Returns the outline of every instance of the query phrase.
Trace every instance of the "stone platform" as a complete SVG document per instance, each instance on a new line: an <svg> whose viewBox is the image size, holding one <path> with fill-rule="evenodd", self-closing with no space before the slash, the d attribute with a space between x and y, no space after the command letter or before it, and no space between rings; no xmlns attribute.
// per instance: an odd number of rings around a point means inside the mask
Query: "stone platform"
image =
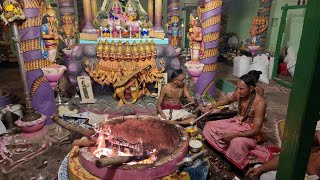
<svg viewBox="0 0 320 180"><path fill-rule="evenodd" d="M128 104L126 104L122 106L118 106L118 101L117 101L110 96L102 95L98 95L100 96L96 96L97 101L93 104L80 104L80 111L83 112L92 112L98 114L108 114L110 118L129 115L144 115L157 116L156 103L156 99L148 96L142 97L138 99L136 103L127 105Z"/></svg>

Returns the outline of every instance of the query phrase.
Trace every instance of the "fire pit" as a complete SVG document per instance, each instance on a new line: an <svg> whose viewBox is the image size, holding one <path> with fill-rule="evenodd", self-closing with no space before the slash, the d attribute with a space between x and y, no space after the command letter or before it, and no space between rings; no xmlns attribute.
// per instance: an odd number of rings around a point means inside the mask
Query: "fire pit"
<svg viewBox="0 0 320 180"><path fill-rule="evenodd" d="M183 128L161 121L158 117L148 116L126 116L111 119L101 124L95 128L97 134L91 139L94 145L87 147L81 147L75 146L71 151L69 157L69 175L77 179L132 179L156 179L168 175L177 169L176 164L184 158L188 149L188 134Z"/></svg>

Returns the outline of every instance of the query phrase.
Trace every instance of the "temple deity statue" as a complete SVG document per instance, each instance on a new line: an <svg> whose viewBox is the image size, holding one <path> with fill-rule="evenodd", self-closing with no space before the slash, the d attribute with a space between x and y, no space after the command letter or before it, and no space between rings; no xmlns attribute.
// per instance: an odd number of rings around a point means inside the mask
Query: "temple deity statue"
<svg viewBox="0 0 320 180"><path fill-rule="evenodd" d="M128 41L125 43L125 59L127 60L131 60L132 51L131 46Z"/></svg>
<svg viewBox="0 0 320 180"><path fill-rule="evenodd" d="M25 20L26 18L24 12L21 7L21 6L17 1L13 0L6 0L3 2L3 6L2 8L0 4L0 11L2 12L0 16L1 20L3 20L5 23L5 25L16 20Z"/></svg>
<svg viewBox="0 0 320 180"><path fill-rule="evenodd" d="M102 59L103 57L103 42L100 40L98 43L96 51L97 57L98 59Z"/></svg>
<svg viewBox="0 0 320 180"><path fill-rule="evenodd" d="M137 46L137 44L134 40L131 46L132 48L132 56L133 54L132 58L133 60L138 61L139 59L139 50Z"/></svg>
<svg viewBox="0 0 320 180"><path fill-rule="evenodd" d="M74 19L74 15L68 14L66 14L61 17L61 20L64 24L60 27L59 31L62 33L63 41L67 48L68 49L72 49L72 47L74 47L76 43L77 34L78 30L78 25L76 21Z"/></svg>
<svg viewBox="0 0 320 180"><path fill-rule="evenodd" d="M56 17L56 13L51 6L50 4L44 11L45 12L42 18L41 33L41 40L40 45L41 43L42 58L46 59L50 61L55 62L56 60L57 49L59 44L59 39L63 39L58 33L58 21Z"/></svg>
<svg viewBox="0 0 320 180"><path fill-rule="evenodd" d="M264 16L256 16L252 21L250 30L249 31L250 35L251 33L251 45L255 45L259 44L260 35L266 31L268 26L268 18Z"/></svg>
<svg viewBox="0 0 320 180"><path fill-rule="evenodd" d="M204 47L203 40L202 30L200 20L197 14L197 12L195 9L190 15L189 29L187 37L188 38L190 42L191 56L191 60L196 61L198 61L201 56L202 56Z"/></svg>
<svg viewBox="0 0 320 180"><path fill-rule="evenodd" d="M170 43L170 45L174 47L175 48L177 48L179 46L181 37L182 37L182 32L179 26L179 17L175 16L174 16L170 18L172 19L168 22L168 29L167 33Z"/></svg>
<svg viewBox="0 0 320 180"><path fill-rule="evenodd" d="M103 45L103 60L105 61L110 60L110 53L109 55L110 49L109 44L107 40L106 40Z"/></svg>
<svg viewBox="0 0 320 180"><path fill-rule="evenodd" d="M153 27L152 23L148 19L147 13L146 12L141 5L139 0L128 0L123 6L121 2L124 1L114 0L104 0L101 8L94 20L93 25L99 30L102 28L108 28L111 32L110 28L112 29L113 37L119 37L123 38L129 36L129 32L131 31L131 37L138 37L139 33L143 28L148 29Z"/></svg>
<svg viewBox="0 0 320 180"><path fill-rule="evenodd" d="M144 43L141 42L143 41L140 41L139 46L139 53L140 57L139 55L139 60L145 61L146 57L145 47Z"/></svg>
<svg viewBox="0 0 320 180"><path fill-rule="evenodd" d="M115 60L116 59L115 55L116 56L115 52L116 54L116 46L114 41L111 42L110 51L110 58L111 60Z"/></svg>
<svg viewBox="0 0 320 180"><path fill-rule="evenodd" d="M131 0L129 0L126 5L125 11L126 15L128 18L129 22L131 22L137 19L137 15L136 10L133 6L133 4Z"/></svg>
<svg viewBox="0 0 320 180"><path fill-rule="evenodd" d="M122 6L120 2L118 1L114 1L113 6L109 13L109 18L115 20L119 20L123 18L124 13L122 11Z"/></svg>
<svg viewBox="0 0 320 180"><path fill-rule="evenodd" d="M116 54L116 58L119 62L120 61L123 59L123 55L124 51L123 45L121 41L118 41L117 46Z"/></svg>

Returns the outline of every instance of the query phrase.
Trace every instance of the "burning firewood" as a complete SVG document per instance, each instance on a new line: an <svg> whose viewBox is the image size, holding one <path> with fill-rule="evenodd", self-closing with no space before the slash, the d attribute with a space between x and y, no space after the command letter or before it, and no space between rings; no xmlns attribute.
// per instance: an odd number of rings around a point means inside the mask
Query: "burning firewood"
<svg viewBox="0 0 320 180"><path fill-rule="evenodd" d="M96 144L96 141L97 140L93 139L86 137L81 137L83 138L73 141L72 146L87 147L92 146Z"/></svg>
<svg viewBox="0 0 320 180"><path fill-rule="evenodd" d="M95 165L99 168L102 168L108 166L118 166L123 164L126 163L133 161L141 161L145 159L149 158L149 155L145 153L144 152L142 156L123 156L111 157L107 157L99 158L99 159L95 161Z"/></svg>
<svg viewBox="0 0 320 180"><path fill-rule="evenodd" d="M118 166L124 164L122 163L126 163L132 161L134 156L119 156L117 157L104 157L97 160L96 159L95 165L99 168L101 168L112 165L114 166Z"/></svg>
<svg viewBox="0 0 320 180"><path fill-rule="evenodd" d="M71 131L79 133L85 136L91 136L95 134L95 131L90 129L84 128L80 126L70 124L65 121L61 119L56 115L53 115L53 119L56 123L62 127Z"/></svg>

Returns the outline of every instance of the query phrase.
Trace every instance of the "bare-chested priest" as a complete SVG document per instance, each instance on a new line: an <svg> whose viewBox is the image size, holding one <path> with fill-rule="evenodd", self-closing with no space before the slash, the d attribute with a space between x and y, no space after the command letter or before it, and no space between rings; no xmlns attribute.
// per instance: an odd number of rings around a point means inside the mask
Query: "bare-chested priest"
<svg viewBox="0 0 320 180"><path fill-rule="evenodd" d="M185 125L189 125L192 119L193 120L195 116L184 109L183 110L183 106L181 102L181 98L185 96L189 102L193 102L193 97L192 99L191 94L188 88L185 84L184 82L186 77L181 69L177 70L173 70L171 77L171 82L163 86L160 92L160 96L157 103L157 108L159 115L163 118L167 120L177 120L176 123L177 124Z"/></svg>

